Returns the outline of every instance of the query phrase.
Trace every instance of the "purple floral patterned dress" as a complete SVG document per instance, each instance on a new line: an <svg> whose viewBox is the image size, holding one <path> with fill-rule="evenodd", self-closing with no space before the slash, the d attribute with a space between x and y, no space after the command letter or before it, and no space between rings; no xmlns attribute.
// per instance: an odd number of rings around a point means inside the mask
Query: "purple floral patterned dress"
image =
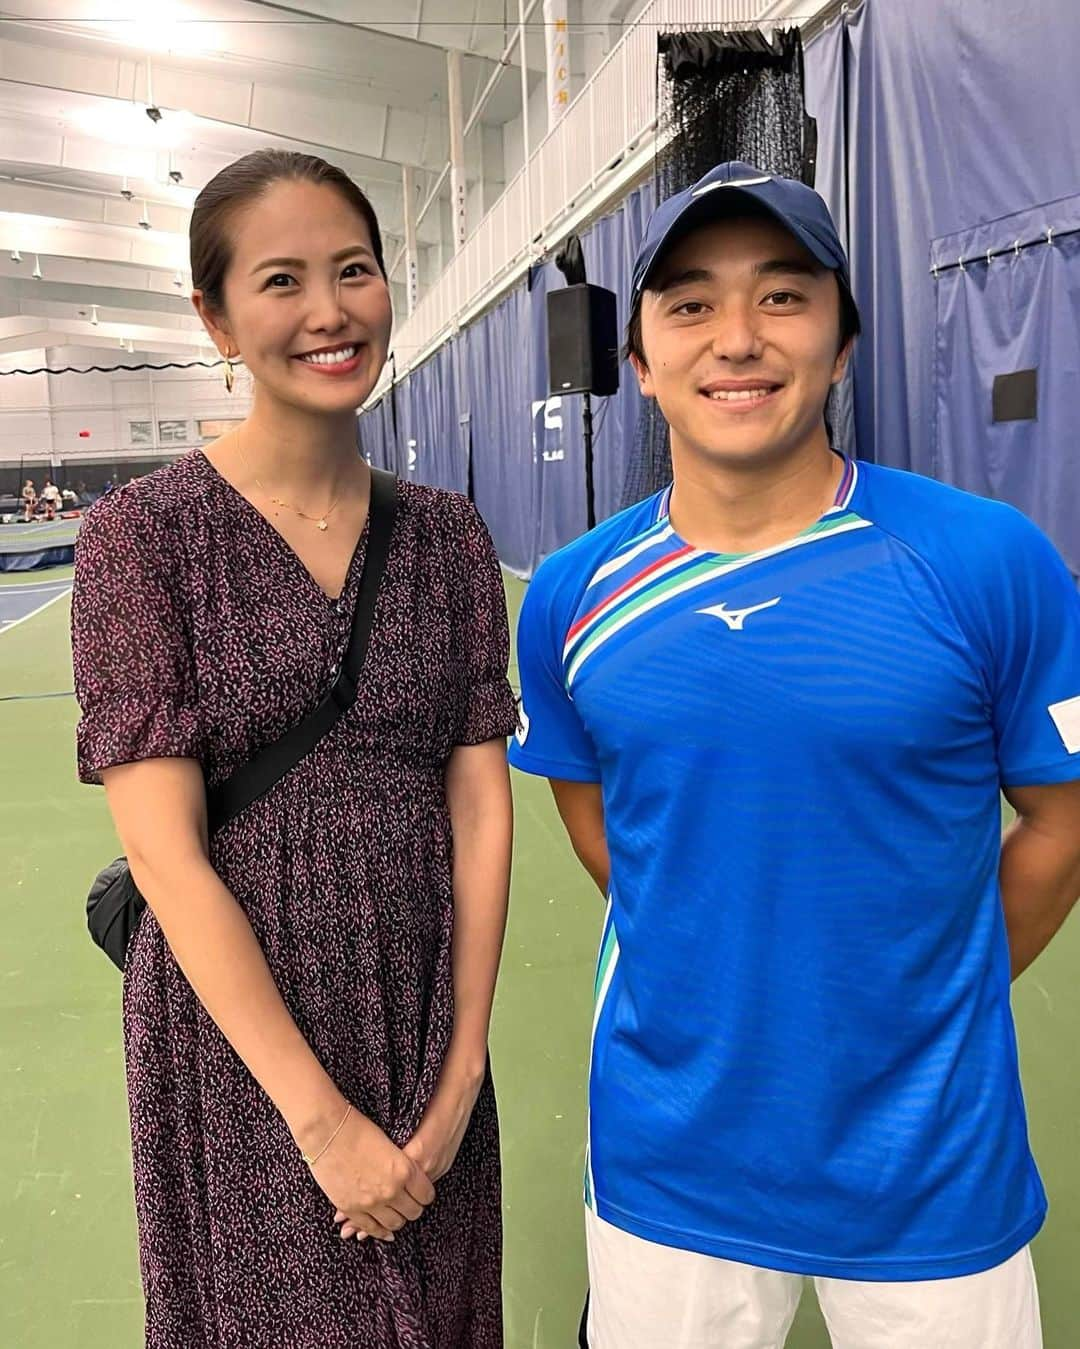
<svg viewBox="0 0 1080 1349"><path fill-rule="evenodd" d="M211 861L247 915L295 1021L342 1092L401 1146L414 1131L435 1086L452 1030L452 848L443 772L452 748L510 734L516 718L507 679L508 635L499 566L480 516L464 497L400 483L398 514L357 703L308 758L211 840ZM148 1347L164 1349L495 1349L502 1344L500 1180L496 1103L487 1079L456 1163L438 1185L436 1202L392 1243L340 1241L330 1204L305 1167L279 1114L195 998L148 910L133 938L124 979L124 1028ZM110 765L158 756L194 756L212 785L304 716L328 686L346 646L367 539L361 537L339 602L328 599L281 536L199 451L104 498L85 519L77 550L73 622L80 778L91 783Z"/></svg>

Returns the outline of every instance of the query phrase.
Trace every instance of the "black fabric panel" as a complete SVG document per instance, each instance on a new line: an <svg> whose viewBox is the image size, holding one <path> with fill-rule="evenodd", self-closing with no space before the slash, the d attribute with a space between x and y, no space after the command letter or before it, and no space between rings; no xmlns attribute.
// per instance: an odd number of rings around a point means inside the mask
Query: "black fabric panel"
<svg viewBox="0 0 1080 1349"><path fill-rule="evenodd" d="M1037 369L1029 369L996 376L993 383L992 400L992 419L994 423L1025 420L1037 420Z"/></svg>
<svg viewBox="0 0 1080 1349"><path fill-rule="evenodd" d="M802 49L797 30L778 31L772 40L758 29L725 32L711 31L660 34L658 39L659 49L664 58L669 77L675 80L691 78L702 71L717 76L769 68L790 71L795 70Z"/></svg>

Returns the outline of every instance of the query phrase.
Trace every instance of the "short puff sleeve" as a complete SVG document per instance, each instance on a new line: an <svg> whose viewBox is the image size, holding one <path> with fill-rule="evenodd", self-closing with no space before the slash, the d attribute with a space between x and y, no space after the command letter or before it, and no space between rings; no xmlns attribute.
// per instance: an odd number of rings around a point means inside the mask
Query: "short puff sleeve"
<svg viewBox="0 0 1080 1349"><path fill-rule="evenodd" d="M127 488L103 498L84 519L76 546L72 612L72 645L75 692L82 714L77 729L78 775L84 783L101 783L101 770L119 764L160 757L202 757L196 676L182 590L183 548L175 523Z"/></svg>
<svg viewBox="0 0 1080 1349"><path fill-rule="evenodd" d="M459 585L462 598L458 639L465 678L454 743L469 746L513 734L517 721L516 699L507 678L510 648L505 594L499 561L490 534L474 505L462 499L461 531L458 546Z"/></svg>

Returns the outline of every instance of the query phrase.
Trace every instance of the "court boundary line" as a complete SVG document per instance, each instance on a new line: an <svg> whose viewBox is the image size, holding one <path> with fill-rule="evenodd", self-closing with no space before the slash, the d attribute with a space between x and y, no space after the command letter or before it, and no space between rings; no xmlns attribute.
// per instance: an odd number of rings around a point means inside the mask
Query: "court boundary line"
<svg viewBox="0 0 1080 1349"><path fill-rule="evenodd" d="M16 593L28 593L58 586L71 586L73 578L55 579L23 584L19 583L7 584L0 582L0 595Z"/></svg>
<svg viewBox="0 0 1080 1349"><path fill-rule="evenodd" d="M29 613L7 624L0 626L0 637L8 633L18 626L39 614L71 593L70 586L66 591L62 591Z"/></svg>

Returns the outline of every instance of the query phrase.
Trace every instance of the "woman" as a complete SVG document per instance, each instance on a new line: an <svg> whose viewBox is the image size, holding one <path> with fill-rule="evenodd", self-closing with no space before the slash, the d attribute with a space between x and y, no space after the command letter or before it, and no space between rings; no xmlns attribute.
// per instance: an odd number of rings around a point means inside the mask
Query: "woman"
<svg viewBox="0 0 1080 1349"><path fill-rule="evenodd" d="M347 642L365 548L370 472L356 450L355 408L370 394L385 360L392 316L377 222L366 198L340 171L310 157L265 150L224 169L198 197L190 226L194 304L227 365L241 357L253 378L252 412L230 435L106 497L87 517L78 550L73 622L82 780L102 781L136 881L149 904L126 956L124 1022L148 1341L154 1349L487 1349L501 1344L499 1139L485 1044L506 909L512 817L503 739L514 727L505 609L497 560L478 514L461 496L399 483L397 517L357 702L313 752L263 798L208 840L204 791L309 712L332 681Z"/></svg>
<svg viewBox="0 0 1080 1349"><path fill-rule="evenodd" d="M33 522L37 501L37 494L33 480L27 478L21 493L21 497L23 508L23 523Z"/></svg>

